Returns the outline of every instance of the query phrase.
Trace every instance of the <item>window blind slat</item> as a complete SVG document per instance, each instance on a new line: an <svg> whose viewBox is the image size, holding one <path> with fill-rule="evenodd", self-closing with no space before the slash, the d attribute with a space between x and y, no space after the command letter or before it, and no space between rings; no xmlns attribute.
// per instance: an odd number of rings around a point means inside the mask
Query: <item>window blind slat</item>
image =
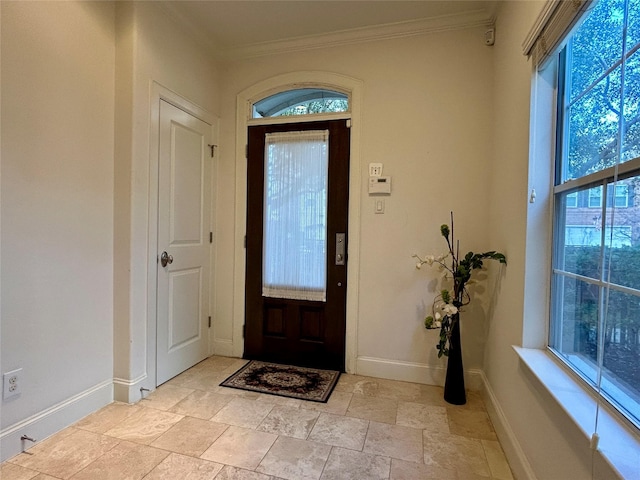
<svg viewBox="0 0 640 480"><path fill-rule="evenodd" d="M523 53L533 60L535 67L541 67L549 57L556 51L571 30L588 10L590 6L595 0L548 0L531 30L523 43Z"/></svg>

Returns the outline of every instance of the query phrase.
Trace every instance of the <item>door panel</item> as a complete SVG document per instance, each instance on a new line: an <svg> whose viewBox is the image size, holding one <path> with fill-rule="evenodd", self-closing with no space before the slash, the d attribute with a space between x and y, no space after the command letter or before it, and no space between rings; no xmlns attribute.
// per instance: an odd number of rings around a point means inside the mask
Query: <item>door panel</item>
<svg viewBox="0 0 640 480"><path fill-rule="evenodd" d="M166 102L160 101L160 120L158 234L158 257L165 251L170 261L164 266L158 261L157 316L157 385L161 384L207 357L208 348L208 329L210 250L211 160L208 155L208 144L212 143L212 129L210 125Z"/></svg>
<svg viewBox="0 0 640 480"><path fill-rule="evenodd" d="M336 262L336 234L341 233L345 234L343 245L348 241L348 185L350 133L345 120L249 127L247 203L247 258L245 304L245 357L298 365L344 370L347 278L346 273L346 262ZM265 155L266 135L279 132L327 131L329 135L328 146L328 180L325 193L327 204L326 225L316 232L317 225L301 225L300 229L307 228L311 232L297 248L304 250L314 243L326 244L326 301L279 298L263 294L263 246L265 226ZM304 268L290 264L291 268ZM326 242L317 242L322 237ZM306 216L306 210L301 216Z"/></svg>

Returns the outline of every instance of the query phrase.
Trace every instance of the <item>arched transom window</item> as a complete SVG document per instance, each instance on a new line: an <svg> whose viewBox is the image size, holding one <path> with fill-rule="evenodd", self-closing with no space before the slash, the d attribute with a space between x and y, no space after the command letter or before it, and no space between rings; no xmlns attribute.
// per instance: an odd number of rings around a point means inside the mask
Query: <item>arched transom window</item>
<svg viewBox="0 0 640 480"><path fill-rule="evenodd" d="M282 116L306 115L315 114L345 112L349 111L349 98L347 94L340 92L326 89L310 88L289 90L272 95L253 104L253 118L260 118Z"/></svg>

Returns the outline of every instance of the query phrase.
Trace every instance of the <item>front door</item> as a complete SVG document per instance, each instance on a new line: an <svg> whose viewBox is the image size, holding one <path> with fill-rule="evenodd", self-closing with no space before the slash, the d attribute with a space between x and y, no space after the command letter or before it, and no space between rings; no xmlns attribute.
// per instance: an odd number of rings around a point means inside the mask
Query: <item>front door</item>
<svg viewBox="0 0 640 480"><path fill-rule="evenodd" d="M344 370L347 278L346 271L350 133L346 120L329 121L249 127L248 140L247 229L245 315L245 357L295 365Z"/></svg>
<svg viewBox="0 0 640 480"><path fill-rule="evenodd" d="M211 249L210 242L212 173L211 162L212 126L173 105L161 100L160 110L159 155L158 254L157 297L157 386L206 358L208 349L209 285Z"/></svg>

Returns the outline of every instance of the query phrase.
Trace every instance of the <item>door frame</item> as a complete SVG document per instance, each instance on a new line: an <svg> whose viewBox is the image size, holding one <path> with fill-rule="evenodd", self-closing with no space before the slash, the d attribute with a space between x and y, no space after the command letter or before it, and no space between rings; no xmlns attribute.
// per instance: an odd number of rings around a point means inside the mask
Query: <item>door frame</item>
<svg viewBox="0 0 640 480"><path fill-rule="evenodd" d="M245 270L246 262L244 244L246 221L247 168L246 147L248 139L247 130L249 125L272 123L287 123L345 118L351 120L349 187L350 191L349 200L347 284L346 330L345 349L345 368L348 373L356 373L357 344L360 226L360 218L362 182L360 155L360 114L362 102L363 82L357 79L329 72L313 71L302 71L276 76L258 83L244 90L237 96L236 113L236 170L235 203L233 315L233 324L230 354L237 357L243 357L244 345L243 330L245 315L244 302L245 298ZM252 105L263 98L283 91L300 88L322 88L340 91L348 94L350 99L350 112L335 114L259 119L251 119Z"/></svg>
<svg viewBox="0 0 640 480"><path fill-rule="evenodd" d="M218 144L219 132L219 118L178 94L154 81L151 81L150 104L149 184L148 201L148 230L147 287L147 327L146 350L147 377L153 382L152 390L157 384L157 349L156 345L157 329L158 232L159 171L160 125L160 102L165 101L212 126L213 142ZM209 315L213 311L215 298L215 242L211 245L209 281ZM217 154L212 160L210 181L211 197L210 231L215 231L215 180L217 176ZM208 328L207 354L212 355L211 328Z"/></svg>

